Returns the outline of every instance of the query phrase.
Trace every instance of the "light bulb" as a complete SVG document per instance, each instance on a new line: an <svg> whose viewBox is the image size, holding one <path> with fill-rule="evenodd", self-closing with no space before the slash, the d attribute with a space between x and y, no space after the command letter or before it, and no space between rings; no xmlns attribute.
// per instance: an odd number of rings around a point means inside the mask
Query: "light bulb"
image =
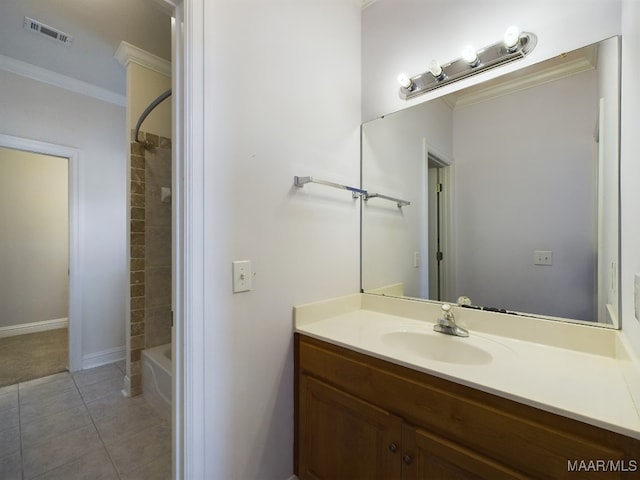
<svg viewBox="0 0 640 480"><path fill-rule="evenodd" d="M474 67L478 65L479 61L476 49L472 46L470 45L466 47L465 48L462 53L462 57L470 66Z"/></svg>
<svg viewBox="0 0 640 480"><path fill-rule="evenodd" d="M508 50L511 51L515 49L519 42L520 34L520 30L515 26L511 26L505 31L504 38L504 43Z"/></svg>
<svg viewBox="0 0 640 480"><path fill-rule="evenodd" d="M408 89L412 86L413 82L405 73L400 73L397 78L398 83L404 88Z"/></svg>
<svg viewBox="0 0 640 480"><path fill-rule="evenodd" d="M441 66L436 60L433 60L429 63L428 68L429 72L437 79L439 79L443 74L443 70Z"/></svg>

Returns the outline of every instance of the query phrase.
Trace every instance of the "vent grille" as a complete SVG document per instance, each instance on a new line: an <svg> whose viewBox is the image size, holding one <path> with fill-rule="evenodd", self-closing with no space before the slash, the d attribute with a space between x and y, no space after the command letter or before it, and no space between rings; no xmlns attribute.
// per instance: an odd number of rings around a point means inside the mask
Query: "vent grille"
<svg viewBox="0 0 640 480"><path fill-rule="evenodd" d="M64 45L71 45L73 41L73 37L70 35L36 20L25 16L24 19L23 25L25 29L38 33Z"/></svg>

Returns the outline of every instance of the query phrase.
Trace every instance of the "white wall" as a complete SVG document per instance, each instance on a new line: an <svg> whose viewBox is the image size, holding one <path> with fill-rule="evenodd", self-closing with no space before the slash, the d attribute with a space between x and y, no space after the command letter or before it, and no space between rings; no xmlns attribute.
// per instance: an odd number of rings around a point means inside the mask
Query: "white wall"
<svg viewBox="0 0 640 480"><path fill-rule="evenodd" d="M127 67L127 91L128 113L130 129L134 129L142 113L157 97L171 87L171 77L167 76L144 67L131 61ZM150 133L168 138L172 138L171 125L171 98L169 97L157 106L148 116L141 125L140 130L144 132Z"/></svg>
<svg viewBox="0 0 640 480"><path fill-rule="evenodd" d="M83 326L82 353L85 356L124 346L126 277L126 148L125 112L123 108L5 72L0 72L0 102L2 109L0 120L0 133L76 148L81 151L80 234L81 250L80 259L83 294L81 314Z"/></svg>
<svg viewBox="0 0 640 480"><path fill-rule="evenodd" d="M621 129L621 242L622 254L621 275L622 321L623 332L635 348L636 354L640 357L640 324L634 315L634 274L640 273L640 222L638 222L638 212L640 208L640 191L637 187L637 181L640 177L640 137L637 132L640 124L640 93L637 88L637 80L640 75L640 59L637 54L640 47L640 4L635 0L623 0L622 33L622 106Z"/></svg>
<svg viewBox="0 0 640 480"><path fill-rule="evenodd" d="M67 318L68 292L68 159L4 148L0 148L0 247L0 270L2 277L0 292L0 328L50 320Z"/></svg>
<svg viewBox="0 0 640 480"><path fill-rule="evenodd" d="M468 106L456 108L453 115L454 137L453 171L455 195L454 247L456 291L454 297L467 294L475 304L590 321L596 320L597 207L596 196L596 147L594 132L597 119L596 71L586 72ZM534 250L553 251L553 266L533 265Z"/></svg>
<svg viewBox="0 0 640 480"><path fill-rule="evenodd" d="M311 176L357 186L359 179L360 70L360 9L356 2L345 0L282 0L278 2L222 0L204 3L204 190L205 218L204 313L206 321L204 336L204 424L206 463L203 478L287 479L293 471L293 382L292 307L297 304L359 291L359 207L348 192L310 183L301 189L293 186L293 175ZM250 258L253 265L253 291L232 295L231 261Z"/></svg>
<svg viewBox="0 0 640 480"><path fill-rule="evenodd" d="M460 0L453 2L446 0L417 1L413 0L378 0L363 11L362 63L363 89L362 117L365 121L476 83L603 39L620 33L621 0L538 0L534 2L515 2L508 0ZM460 82L407 102L399 99L399 89L396 79L398 72L403 71L411 75L424 72L430 59L446 62L460 57L463 47L471 43L480 48L500 40L507 26L517 24L522 30L534 32L539 38L535 49L526 59Z"/></svg>
<svg viewBox="0 0 640 480"><path fill-rule="evenodd" d="M372 199L364 203L362 225L363 237L362 266L363 288L367 291L398 283L404 284L404 295L416 297L428 297L428 252L426 219L427 215L427 194L426 147L431 147L451 158L453 149L452 138L453 117L451 109L442 101L434 101L396 115L389 115L363 125L362 142L362 188L371 193L378 193L410 201L411 205L399 209L395 203L380 199ZM414 268L414 252L421 252L420 267Z"/></svg>

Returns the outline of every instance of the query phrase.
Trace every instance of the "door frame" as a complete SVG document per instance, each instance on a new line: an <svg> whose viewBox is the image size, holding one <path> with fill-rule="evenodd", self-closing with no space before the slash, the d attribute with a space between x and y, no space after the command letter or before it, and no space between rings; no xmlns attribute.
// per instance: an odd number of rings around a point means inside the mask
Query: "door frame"
<svg viewBox="0 0 640 480"><path fill-rule="evenodd" d="M453 183L453 160L450 156L433 145L425 137L424 142L424 159L426 172L429 168L429 158L431 157L439 166L441 175L440 182L443 186L443 190L440 199L441 203L440 218L440 251L443 253L444 259L441 265L440 279L441 283L441 298L451 302L456 300L450 297L455 293L455 260L453 238L454 240L454 202L453 189L455 188ZM429 258L428 266L431 268L431 259ZM426 222L428 226L429 219L427 218Z"/></svg>
<svg viewBox="0 0 640 480"><path fill-rule="evenodd" d="M172 170L172 257L172 307L174 319L172 330L172 470L173 479L205 477L207 459L206 408L205 346L203 342L205 330L205 293L204 288L205 266L204 143L204 0L155 0L172 10L172 123L173 147Z"/></svg>
<svg viewBox="0 0 640 480"><path fill-rule="evenodd" d="M82 159L82 151L71 147L44 142L38 140L13 136L0 133L0 147L64 158L68 158L68 221L69 277L68 308L68 366L70 371L74 372L82 369L82 317L81 313L82 285L80 262L82 255L82 246L80 238L82 211L81 213L82 195L80 183Z"/></svg>
<svg viewBox="0 0 640 480"><path fill-rule="evenodd" d="M204 0L154 0L172 14L172 277L172 471L172 479L204 478L206 467L205 397L206 379L204 369L204 308L205 304L204 285L204 153L204 41Z"/></svg>

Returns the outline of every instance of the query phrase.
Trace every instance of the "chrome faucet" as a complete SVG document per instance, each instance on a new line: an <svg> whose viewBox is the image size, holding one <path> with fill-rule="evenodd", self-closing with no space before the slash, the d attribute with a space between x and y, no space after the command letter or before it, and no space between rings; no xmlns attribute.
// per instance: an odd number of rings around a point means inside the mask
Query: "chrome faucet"
<svg viewBox="0 0 640 480"><path fill-rule="evenodd" d="M451 309L451 305L445 303L442 306L442 317L438 319L438 323L434 326L433 330L437 332L455 336L464 337L469 337L469 332L465 329L456 325L454 315Z"/></svg>

